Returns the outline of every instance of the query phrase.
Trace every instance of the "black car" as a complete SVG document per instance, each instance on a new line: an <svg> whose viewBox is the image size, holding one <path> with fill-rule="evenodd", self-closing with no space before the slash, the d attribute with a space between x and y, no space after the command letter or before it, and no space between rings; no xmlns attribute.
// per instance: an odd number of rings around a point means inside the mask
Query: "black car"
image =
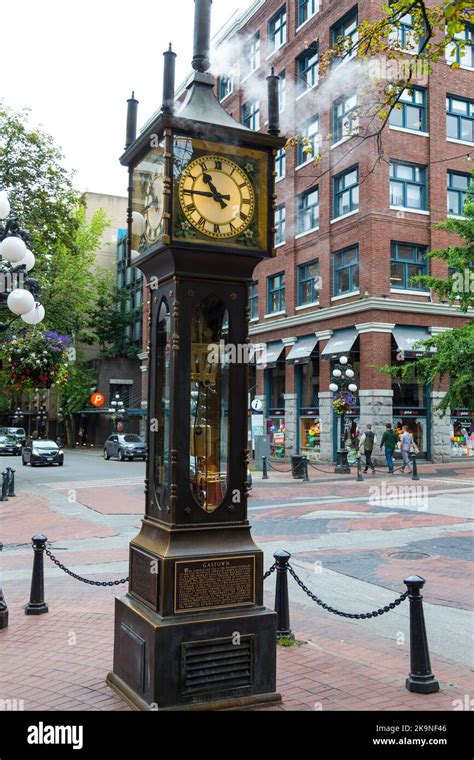
<svg viewBox="0 0 474 760"><path fill-rule="evenodd" d="M21 442L17 440L14 436L0 434L0 455L17 455L21 454L22 448Z"/></svg>
<svg viewBox="0 0 474 760"><path fill-rule="evenodd" d="M64 457L64 452L53 440L36 440L29 441L23 449L22 456L22 462L25 467L29 462L32 467L40 464L50 465L57 464L63 467Z"/></svg>
<svg viewBox="0 0 474 760"><path fill-rule="evenodd" d="M108 460L112 457L118 457L120 461L139 459L146 460L147 453L146 448L146 444L143 438L136 434L120 434L116 433L109 436L104 445L104 459Z"/></svg>
<svg viewBox="0 0 474 760"><path fill-rule="evenodd" d="M23 445L26 443L26 433L24 428L16 427L0 427L0 435L5 435L14 437L17 440Z"/></svg>

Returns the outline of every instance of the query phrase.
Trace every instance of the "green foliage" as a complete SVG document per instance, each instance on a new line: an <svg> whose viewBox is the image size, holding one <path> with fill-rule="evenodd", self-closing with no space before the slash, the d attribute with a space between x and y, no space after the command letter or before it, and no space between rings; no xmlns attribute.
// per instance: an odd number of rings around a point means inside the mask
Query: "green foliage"
<svg viewBox="0 0 474 760"><path fill-rule="evenodd" d="M142 309L133 309L127 312L126 303L129 296L127 292L118 288L115 281L114 273L105 270L101 275L96 284L95 293L95 303L88 315L87 328L83 336L83 340L90 345L99 345L101 349L101 356L105 358L117 357L130 358L135 358L137 353L137 347L126 335L126 328L133 325Z"/></svg>
<svg viewBox="0 0 474 760"><path fill-rule="evenodd" d="M73 212L79 201L79 194L74 190L71 177L62 165L63 156L55 145L52 137L43 131L31 129L28 124L29 110L15 112L0 101L0 189L8 191L13 212L20 218L23 229L29 230L32 249L39 254L35 271L40 271L42 263L50 256L54 256L59 245L72 247L76 230L76 223Z"/></svg>
<svg viewBox="0 0 474 760"><path fill-rule="evenodd" d="M70 415L83 409L89 405L89 400L91 393L90 389L96 382L97 378L97 374L95 369L90 368L79 365L73 365L69 373L68 380L62 388L60 396L60 404L65 415Z"/></svg>
<svg viewBox="0 0 474 760"><path fill-rule="evenodd" d="M93 267L95 254L100 247L101 238L109 222L105 212L101 209L95 212L91 220L87 220L84 206L81 202L73 211L73 221L74 235L69 244L59 243L53 256L47 258L43 265L43 270L39 277L42 287L41 299L46 311L45 323L62 333L80 338L81 330L86 326L89 314L93 309L97 298L96 287L97 269Z"/></svg>
<svg viewBox="0 0 474 760"><path fill-rule="evenodd" d="M443 413L450 407L471 407L474 396L474 322L469 322L464 326L443 332L418 345L426 349L426 354L415 361L405 363L395 367L383 366L381 371L406 380L412 378L414 374L425 384L435 384L440 378L449 377L449 388L438 408ZM428 256L432 259L443 259L452 270L448 278L437 278L430 275L413 277L412 281L426 287L430 287L442 297L446 297L464 313L474 306L474 182L469 189L463 211L466 219L450 219L438 225L438 228L457 233L461 241L459 245L453 244L446 249L431 251Z"/></svg>
<svg viewBox="0 0 474 760"><path fill-rule="evenodd" d="M452 303L456 303L464 313L470 308L474 307L474 169L471 183L467 195L463 211L465 219L457 219L451 218L437 225L438 229L456 233L464 244L452 244L448 248L430 252L428 256L432 259L443 259L451 271L447 278L437 278L430 275L412 277L412 282L422 286L431 288L443 298L447 298Z"/></svg>

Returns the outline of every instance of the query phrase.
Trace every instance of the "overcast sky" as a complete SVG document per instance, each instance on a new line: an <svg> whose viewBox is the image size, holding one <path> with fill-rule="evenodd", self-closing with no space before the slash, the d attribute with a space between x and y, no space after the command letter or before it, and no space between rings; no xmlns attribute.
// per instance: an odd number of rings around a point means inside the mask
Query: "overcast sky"
<svg viewBox="0 0 474 760"><path fill-rule="evenodd" d="M31 126L40 125L53 136L64 152L66 167L76 170L75 183L78 189L118 195L126 195L126 171L117 160L124 148L126 101L133 88L139 101L139 125L143 125L161 103L163 52L171 40L177 55L177 85L189 73L192 54L194 0L84 0L74 3L63 0L19 0L2 2L1 21L2 28L0 97L14 109L31 108ZM213 0L213 35L238 8L246 8L251 0Z"/></svg>

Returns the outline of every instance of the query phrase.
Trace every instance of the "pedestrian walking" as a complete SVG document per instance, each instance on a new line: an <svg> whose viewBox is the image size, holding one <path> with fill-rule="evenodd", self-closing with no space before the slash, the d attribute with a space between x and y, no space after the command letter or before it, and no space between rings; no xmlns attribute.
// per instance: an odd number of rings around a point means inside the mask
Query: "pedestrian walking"
<svg viewBox="0 0 474 760"><path fill-rule="evenodd" d="M401 452L403 463L401 470L402 474L407 467L410 474L412 470L409 457L412 450L417 451L412 434L410 433L407 425L404 425L402 429L402 434L400 439L401 445Z"/></svg>
<svg viewBox="0 0 474 760"><path fill-rule="evenodd" d="M398 442L397 436L395 432L392 428L392 423L386 423L386 429L383 434L381 441L380 448L381 452L385 447L385 456L389 474L394 474L394 466L393 455Z"/></svg>
<svg viewBox="0 0 474 760"><path fill-rule="evenodd" d="M366 429L363 433L360 439L359 450L359 454L365 456L365 466L364 473L367 473L370 467L372 471L375 475L375 466L372 460L373 449L377 439L371 424L367 424Z"/></svg>

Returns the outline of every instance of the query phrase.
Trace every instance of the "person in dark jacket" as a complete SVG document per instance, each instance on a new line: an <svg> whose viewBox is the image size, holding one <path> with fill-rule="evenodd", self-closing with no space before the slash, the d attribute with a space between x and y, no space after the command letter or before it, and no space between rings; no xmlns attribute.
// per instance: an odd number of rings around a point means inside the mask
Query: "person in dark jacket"
<svg viewBox="0 0 474 760"><path fill-rule="evenodd" d="M385 456L389 474L394 474L394 464L393 457L398 441L395 431L393 431L391 422L386 424L386 429L383 434L381 441L380 448L381 452L385 447Z"/></svg>

